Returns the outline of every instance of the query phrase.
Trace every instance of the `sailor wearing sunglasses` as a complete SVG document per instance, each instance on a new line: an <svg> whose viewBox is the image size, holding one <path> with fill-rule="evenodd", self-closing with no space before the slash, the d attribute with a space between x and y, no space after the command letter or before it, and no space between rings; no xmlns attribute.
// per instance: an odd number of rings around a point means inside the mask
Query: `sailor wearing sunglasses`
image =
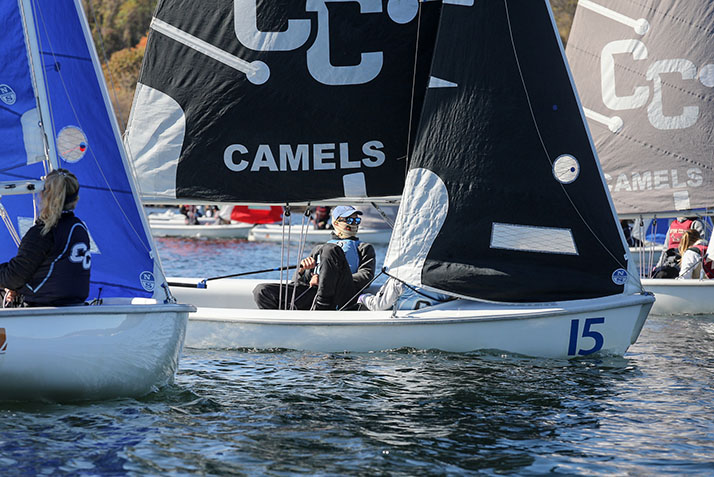
<svg viewBox="0 0 714 477"><path fill-rule="evenodd" d="M327 243L316 246L309 255L300 262L297 280L288 286L288 292L280 294L280 284L260 284L253 291L255 301L259 308L266 309L290 308L294 297L294 308L305 310L336 310L355 302L356 296L374 277L376 266L376 256L374 248L371 244L362 242L357 237L362 212L351 206L337 206L332 211L331 218L333 229L332 238Z"/></svg>

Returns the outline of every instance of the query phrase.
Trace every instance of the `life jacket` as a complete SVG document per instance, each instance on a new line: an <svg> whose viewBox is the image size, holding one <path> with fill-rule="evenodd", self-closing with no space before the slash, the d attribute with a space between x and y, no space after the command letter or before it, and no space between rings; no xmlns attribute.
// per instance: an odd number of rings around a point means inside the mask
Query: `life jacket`
<svg viewBox="0 0 714 477"><path fill-rule="evenodd" d="M670 224L667 235L666 248L670 249L673 248L678 248L682 236L686 230L690 229L694 221L690 219L680 222L676 219Z"/></svg>
<svg viewBox="0 0 714 477"><path fill-rule="evenodd" d="M343 240L333 239L327 242L332 243L339 245L342 249L344 253L348 263L350 267L351 273L356 273L359 268L360 262L359 252L359 248L360 240L348 240L350 239Z"/></svg>
<svg viewBox="0 0 714 477"><path fill-rule="evenodd" d="M714 278L714 264L712 260L708 259L706 255L707 249L707 245L700 244L696 245L696 244L691 247L687 250L700 254L702 260L701 264L703 268L705 274L709 279Z"/></svg>

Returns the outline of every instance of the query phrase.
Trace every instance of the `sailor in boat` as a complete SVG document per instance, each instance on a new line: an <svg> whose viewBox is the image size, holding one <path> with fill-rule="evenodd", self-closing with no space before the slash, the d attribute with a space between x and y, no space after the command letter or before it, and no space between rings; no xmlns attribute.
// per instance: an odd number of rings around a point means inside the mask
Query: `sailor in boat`
<svg viewBox="0 0 714 477"><path fill-rule="evenodd" d="M714 270L712 267L712 262L707 255L707 241L701 238L699 232L694 229L688 229L682 235L680 241L679 249L681 256L680 270L678 278L683 279L698 278L710 278L714 277Z"/></svg>
<svg viewBox="0 0 714 477"><path fill-rule="evenodd" d="M188 225L199 225L199 217L202 217L203 215L199 208L194 205L182 205L179 212L185 216L185 223Z"/></svg>
<svg viewBox="0 0 714 477"><path fill-rule="evenodd" d="M75 175L64 169L57 169L46 176L44 188L40 194L41 204L39 219L23 237L16 256L8 262L0 264L0 287L5 289L3 305L52 306L83 304L89 293L91 260L89 235L86 226L73 212L79 199L79 184Z"/></svg>
<svg viewBox="0 0 714 477"><path fill-rule="evenodd" d="M679 262L681 258L679 247L683 234L690 229L696 230L703 237L705 228L703 222L696 217L677 217L669 226L666 236L665 245L658 262L652 272L652 278L676 278L679 273Z"/></svg>
<svg viewBox="0 0 714 477"><path fill-rule="evenodd" d="M331 228L330 219L330 212L331 208L326 206L319 206L315 208L314 215L314 223L316 229L327 229Z"/></svg>
<svg viewBox="0 0 714 477"><path fill-rule="evenodd" d="M358 296L374 279L376 256L373 245L359 241L357 236L362 212L351 206L337 206L332 210L331 219L333 228L332 239L326 243L316 246L309 255L300 262L295 281L286 286L279 284L260 284L253 291L255 302L260 309L267 309L336 310L353 304Z"/></svg>

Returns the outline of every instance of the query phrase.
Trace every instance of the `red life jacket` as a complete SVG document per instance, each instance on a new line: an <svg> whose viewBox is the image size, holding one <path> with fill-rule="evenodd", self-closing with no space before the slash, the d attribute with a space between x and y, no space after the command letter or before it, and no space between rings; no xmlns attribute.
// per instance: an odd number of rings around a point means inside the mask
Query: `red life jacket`
<svg viewBox="0 0 714 477"><path fill-rule="evenodd" d="M667 234L666 249L674 248L678 248L682 236L686 230L690 229L693 222L693 220L688 219L683 222L679 222L676 218L670 225Z"/></svg>
<svg viewBox="0 0 714 477"><path fill-rule="evenodd" d="M694 245L688 249L700 254L702 261L702 266L705 274L709 279L714 278L714 263L712 260L708 259L706 255L708 246L699 244L698 245Z"/></svg>

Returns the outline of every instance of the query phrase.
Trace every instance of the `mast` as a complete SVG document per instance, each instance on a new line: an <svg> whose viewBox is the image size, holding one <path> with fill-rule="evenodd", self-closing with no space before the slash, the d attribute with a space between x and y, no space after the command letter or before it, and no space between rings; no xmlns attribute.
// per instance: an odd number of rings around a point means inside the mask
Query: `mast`
<svg viewBox="0 0 714 477"><path fill-rule="evenodd" d="M40 55L40 49L35 22L34 12L32 0L20 0L19 3L26 41L28 58L35 97L40 120L38 125L41 129L45 148L45 159L49 164L51 169L59 168L54 137L54 130L52 118L50 112L50 102L48 93L45 84L44 65ZM47 129L45 125L49 125L49 129L52 134L52 141L47 135Z"/></svg>

